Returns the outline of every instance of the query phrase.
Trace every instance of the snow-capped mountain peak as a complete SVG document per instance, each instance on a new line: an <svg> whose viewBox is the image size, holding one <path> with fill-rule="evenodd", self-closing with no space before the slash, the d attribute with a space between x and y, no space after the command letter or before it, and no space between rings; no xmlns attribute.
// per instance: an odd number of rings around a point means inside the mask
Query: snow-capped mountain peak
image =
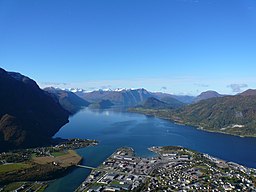
<svg viewBox="0 0 256 192"><path fill-rule="evenodd" d="M113 91L119 92L128 90L125 88L118 88Z"/></svg>
<svg viewBox="0 0 256 192"><path fill-rule="evenodd" d="M69 89L64 89L65 91L69 91L74 93L78 93L85 92L87 91L81 88L67 88Z"/></svg>

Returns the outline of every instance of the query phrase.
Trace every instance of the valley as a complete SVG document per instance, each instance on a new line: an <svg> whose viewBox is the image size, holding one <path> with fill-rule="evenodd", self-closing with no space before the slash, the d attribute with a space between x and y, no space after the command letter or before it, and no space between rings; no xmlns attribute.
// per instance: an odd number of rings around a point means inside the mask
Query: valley
<svg viewBox="0 0 256 192"><path fill-rule="evenodd" d="M0 171L0 192L116 192L120 191L149 192L207 192L256 192L256 55L256 0L86 0L0 0Z"/></svg>
<svg viewBox="0 0 256 192"><path fill-rule="evenodd" d="M234 164L224 163L230 168L239 170L256 167L254 159L256 129L255 122L256 95L254 90L249 90L233 96L223 95L213 91L206 91L195 97L150 92L144 89L133 89L101 90L89 92L75 89L66 90L50 87L43 90L32 80L18 73L7 72L2 69L1 88L6 91L1 93L1 98L5 99L1 109L0 140L3 153L0 154L1 187L5 191L16 189L20 191L73 191L82 183L81 191L97 187L119 188L123 190L133 190L142 189L146 191L155 187L165 189L165 178L158 174L156 169L141 169L145 173L134 174L138 172L137 168L131 170L131 174L125 171L124 178L133 177L139 179L131 182L112 180L108 185L88 182L90 171L85 169L99 166L118 149L127 149L129 154L137 161L155 161L156 165L151 165L169 173L169 177L183 179L183 173L191 170L175 169L176 165L169 170L165 167L166 158L155 147L153 151L158 153L159 158L146 149L152 146L180 146L203 153L210 161L214 160L213 156L222 159L226 162L235 162ZM214 168L214 174L200 178L200 182L191 184L178 182L172 184L175 189L183 189L187 188L201 190L213 187L221 189L232 188L247 190L253 189L253 180L246 184L239 186L232 182L238 179L248 180L249 175L245 176L230 169L230 175L215 175L223 172ZM104 172L103 176L123 173L122 170L109 174L107 168L99 168ZM209 177L214 178L217 183L206 184ZM200 167L204 166L206 159L195 164ZM126 146L131 147L137 152L132 154L129 148L122 148ZM171 175L172 170L179 171L180 175ZM64 182L72 182L68 187L60 184ZM15 86L20 87L21 91L16 93ZM229 135L234 135L247 138L238 138ZM51 115L51 118L45 117L44 114ZM216 132L230 134L225 136ZM45 123L51 127L50 132ZM232 173L240 174L239 178ZM9 84L13 86L11 90L8 86ZM164 160L157 162L160 157ZM187 168L186 162L182 167ZM232 140L237 140L236 145ZM236 151L232 150L235 145ZM68 140L70 138L81 138ZM194 155L199 153L193 151ZM209 173L208 169L203 171ZM86 176L87 180L83 183ZM202 130L211 132L207 133Z"/></svg>

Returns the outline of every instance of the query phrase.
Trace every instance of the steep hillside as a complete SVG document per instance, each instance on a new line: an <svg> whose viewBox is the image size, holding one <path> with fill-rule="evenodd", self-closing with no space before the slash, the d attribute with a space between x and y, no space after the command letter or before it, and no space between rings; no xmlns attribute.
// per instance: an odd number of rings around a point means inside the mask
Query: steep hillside
<svg viewBox="0 0 256 192"><path fill-rule="evenodd" d="M153 97L151 97L147 99L146 100L143 104L136 106L136 108L151 109L176 109L180 107L184 106L184 104L172 98L166 98L167 103L161 100L157 99Z"/></svg>
<svg viewBox="0 0 256 192"><path fill-rule="evenodd" d="M254 89L249 89L245 91L239 94L239 95L246 96L256 96L256 90Z"/></svg>
<svg viewBox="0 0 256 192"><path fill-rule="evenodd" d="M170 104L168 105L172 108L179 108L187 104L183 103L176 99L172 97L168 96L166 97L164 97L160 99L162 101L168 104Z"/></svg>
<svg viewBox="0 0 256 192"><path fill-rule="evenodd" d="M45 88L44 90L51 94L53 98L55 98L65 110L69 111L72 115L73 114L80 110L81 108L86 107L90 104L89 102L79 97L75 94L69 91L61 90L62 89L58 89L51 87L47 87L49 88Z"/></svg>
<svg viewBox="0 0 256 192"><path fill-rule="evenodd" d="M172 107L168 104L153 97L151 97L147 99L140 107L148 109L161 109L166 108L170 108Z"/></svg>
<svg viewBox="0 0 256 192"><path fill-rule="evenodd" d="M244 136L256 136L256 96L252 95L246 96L236 95L238 96L229 96L218 98L214 98L201 101L195 104L190 105L183 108L177 111L176 115L182 120L182 122L194 125L199 126L203 129L227 133Z"/></svg>
<svg viewBox="0 0 256 192"><path fill-rule="evenodd" d="M10 73L0 68L0 140L0 151L13 148L30 147L44 144L48 142L51 138L62 126L68 122L68 112L61 107L58 102L54 101L48 93L40 89L34 81L18 73Z"/></svg>

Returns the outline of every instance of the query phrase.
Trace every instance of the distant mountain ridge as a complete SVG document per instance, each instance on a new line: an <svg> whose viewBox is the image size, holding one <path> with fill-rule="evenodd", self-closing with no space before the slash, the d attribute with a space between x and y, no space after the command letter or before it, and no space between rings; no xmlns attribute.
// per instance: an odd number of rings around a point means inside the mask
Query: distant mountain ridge
<svg viewBox="0 0 256 192"><path fill-rule="evenodd" d="M62 89L60 90L72 92L75 93L81 93L86 92L86 90L79 88L71 88L67 89ZM54 89L58 89L60 88L56 88Z"/></svg>
<svg viewBox="0 0 256 192"><path fill-rule="evenodd" d="M210 90L208 91L202 92L201 94L196 97L194 101L195 103L200 101L212 98L222 97L224 96L215 91Z"/></svg>
<svg viewBox="0 0 256 192"><path fill-rule="evenodd" d="M114 104L116 105L125 106L135 106L140 103L144 102L147 98L151 97L151 94L146 90L142 88L143 89L126 89L115 91L111 91L113 90L107 91L101 90L84 93L81 93L77 94L77 95L90 102L98 102L104 100L108 100Z"/></svg>
<svg viewBox="0 0 256 192"><path fill-rule="evenodd" d="M54 100L48 93L40 89L36 83L36 82L29 78L18 73L10 72L6 72L4 69L0 68L0 138L0 151L23 147L29 147L41 145L49 142L51 138L62 126L68 122L68 112L61 107L59 103Z"/></svg>
<svg viewBox="0 0 256 192"><path fill-rule="evenodd" d="M72 114L73 114L79 111L82 107L86 107L89 106L90 103L87 101L81 98L71 91L67 91L56 88L50 87L46 88L44 88L44 90L51 94L52 97L57 100L64 109L68 111Z"/></svg>
<svg viewBox="0 0 256 192"><path fill-rule="evenodd" d="M183 95L175 95L166 93L158 92L150 92L152 95L153 96L156 98L160 100L164 99L164 100L168 98L173 98L181 102L182 103L186 104L190 104L194 102L195 98L195 96Z"/></svg>
<svg viewBox="0 0 256 192"><path fill-rule="evenodd" d="M256 96L256 89L249 89L245 91L237 95L248 96Z"/></svg>
<svg viewBox="0 0 256 192"><path fill-rule="evenodd" d="M107 100L111 101L114 105L125 106L130 107L138 105L143 104L148 98L153 97L159 100L167 103L171 103L173 105L176 101L176 105L181 105L188 104L193 102L195 98L194 96L180 95L174 95L166 93L156 92L150 92L143 88L137 89L131 89L119 88L114 90L108 89L102 89L89 92L73 92L76 94L80 97L92 103L101 101L102 100Z"/></svg>

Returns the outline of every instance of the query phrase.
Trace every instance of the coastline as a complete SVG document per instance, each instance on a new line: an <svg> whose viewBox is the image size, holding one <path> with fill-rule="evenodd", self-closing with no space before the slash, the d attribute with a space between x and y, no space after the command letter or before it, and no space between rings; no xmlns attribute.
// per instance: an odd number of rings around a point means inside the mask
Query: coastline
<svg viewBox="0 0 256 192"><path fill-rule="evenodd" d="M187 122L187 123L174 120L170 118L155 114L156 113L149 113L145 111L139 111L131 109L128 109L127 112L136 113L146 115L148 115L165 120L167 120L177 125L190 126L195 128L195 129L207 132L214 133L218 133L227 135L234 136L242 138L256 138L256 135L248 136L250 135L240 135L226 132L215 130L200 128L200 125L197 125L190 123Z"/></svg>
<svg viewBox="0 0 256 192"><path fill-rule="evenodd" d="M76 168L77 165L81 164L83 157L77 153L75 149L82 148L90 146L94 146L98 144L98 142L94 140L80 139L68 139L66 142L60 143L56 145L47 147L42 147L19 150L8 152L0 153L0 165L1 169L0 186L3 190L9 187L18 186L24 188L31 188L36 185L38 185L38 188L42 188L47 189L51 182L53 182L57 179L66 175ZM18 185L22 183L22 187ZM15 191L18 187L14 189Z"/></svg>
<svg viewBox="0 0 256 192"><path fill-rule="evenodd" d="M182 191L185 189L189 189L192 191L200 191L213 188L223 189L224 192L228 185L233 189L240 189L241 187L245 190L255 189L255 179L256 169L246 167L242 165L228 161L223 160L207 154L198 152L190 149L178 146L153 146L148 148L148 150L155 153L156 157L140 157L134 156L134 152L133 148L129 148L123 147L119 148L113 153L101 164L97 167L93 168L89 176L85 178L85 179L75 191L77 192L90 191L163 191L167 189L170 191ZM241 179L241 185L237 185L237 179ZM210 177L214 181L209 181Z"/></svg>

